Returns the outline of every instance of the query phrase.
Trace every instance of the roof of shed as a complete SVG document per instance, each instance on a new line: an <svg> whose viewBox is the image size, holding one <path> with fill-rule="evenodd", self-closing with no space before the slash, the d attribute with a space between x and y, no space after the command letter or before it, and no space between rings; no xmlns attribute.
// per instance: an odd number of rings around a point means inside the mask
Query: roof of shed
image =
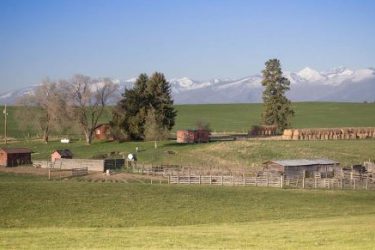
<svg viewBox="0 0 375 250"><path fill-rule="evenodd" d="M32 153L32 150L27 148L2 148L0 149L9 154L22 153Z"/></svg>
<svg viewBox="0 0 375 250"><path fill-rule="evenodd" d="M298 159L296 160L275 160L269 161L280 165L283 166L301 166L320 165L324 165L339 164L339 162L333 160L325 159L316 159L312 160L304 159Z"/></svg>
<svg viewBox="0 0 375 250"><path fill-rule="evenodd" d="M57 152L63 157L69 157L73 156L72 152L68 149L64 149L62 150L56 150L53 152Z"/></svg>

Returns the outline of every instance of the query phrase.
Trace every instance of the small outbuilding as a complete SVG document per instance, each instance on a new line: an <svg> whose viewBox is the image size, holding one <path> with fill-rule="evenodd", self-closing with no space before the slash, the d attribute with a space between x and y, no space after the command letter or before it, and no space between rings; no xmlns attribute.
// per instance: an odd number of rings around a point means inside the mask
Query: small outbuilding
<svg viewBox="0 0 375 250"><path fill-rule="evenodd" d="M333 160L323 159L310 160L306 159L299 159L297 160L275 160L269 161L264 163L263 171L267 172L276 173L284 175L284 178L302 178L300 177L312 178L318 176L322 178L332 178L341 170L339 162Z"/></svg>
<svg viewBox="0 0 375 250"><path fill-rule="evenodd" d="M95 129L95 138L98 140L113 140L114 137L113 136L111 132L111 128L110 124L106 123L102 123L104 124L99 124Z"/></svg>
<svg viewBox="0 0 375 250"><path fill-rule="evenodd" d="M11 167L22 165L27 165L32 164L31 157L31 153L32 153L31 149L25 148L1 148L0 151L0 166Z"/></svg>
<svg viewBox="0 0 375 250"><path fill-rule="evenodd" d="M60 150L55 150L51 155L51 161L53 162L57 159L63 159L61 158L68 159L72 159L73 157L73 156L72 152L68 149L64 149Z"/></svg>
<svg viewBox="0 0 375 250"><path fill-rule="evenodd" d="M204 143L209 142L210 132L207 130L199 129L197 130L178 130L176 134L177 136L177 143Z"/></svg>

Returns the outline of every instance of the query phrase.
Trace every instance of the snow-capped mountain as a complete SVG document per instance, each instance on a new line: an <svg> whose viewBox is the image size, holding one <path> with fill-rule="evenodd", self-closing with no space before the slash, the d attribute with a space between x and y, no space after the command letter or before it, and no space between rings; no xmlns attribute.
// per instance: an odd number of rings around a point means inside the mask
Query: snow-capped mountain
<svg viewBox="0 0 375 250"><path fill-rule="evenodd" d="M283 75L291 81L290 91L286 95L293 101L341 101L360 102L367 101L371 102L375 101L375 69L373 68L354 70L342 67L322 72L307 67L297 72L291 72L285 71ZM261 102L261 97L263 89L261 82L262 78L261 74L255 75L238 79L214 79L206 81L193 80L187 77L169 80L174 99L176 104L221 103L234 103ZM28 93L32 92L35 86L31 86L11 92L0 94L0 103L14 104L16 99ZM125 88L129 88L135 83L136 77L125 81L115 80L113 81L120 85L120 91L123 92Z"/></svg>

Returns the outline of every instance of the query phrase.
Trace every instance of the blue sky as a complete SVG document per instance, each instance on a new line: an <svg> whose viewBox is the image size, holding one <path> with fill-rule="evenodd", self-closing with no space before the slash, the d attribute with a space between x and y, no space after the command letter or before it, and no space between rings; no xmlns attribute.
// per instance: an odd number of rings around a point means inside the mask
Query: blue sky
<svg viewBox="0 0 375 250"><path fill-rule="evenodd" d="M187 76L194 79L201 80L219 77L241 77L259 73L267 59L276 57L280 59L285 70L295 71L307 66L320 70L325 70L339 66L354 68L375 67L375 1L354 0L350 1L318 0L295 1L199 0L132 1L78 0L49 0L44 1L0 0L0 92L36 83L47 76L53 79L67 78L76 73L125 79L131 78L143 72L150 73L157 71L165 73L168 78Z"/></svg>

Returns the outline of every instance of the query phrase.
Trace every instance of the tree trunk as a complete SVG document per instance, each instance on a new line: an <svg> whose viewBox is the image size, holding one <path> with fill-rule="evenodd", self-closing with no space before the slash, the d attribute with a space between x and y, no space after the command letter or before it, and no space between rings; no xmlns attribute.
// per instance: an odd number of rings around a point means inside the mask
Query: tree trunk
<svg viewBox="0 0 375 250"><path fill-rule="evenodd" d="M49 135L49 127L48 126L44 129L43 134L43 141L46 143L48 143L49 137L48 139Z"/></svg>
<svg viewBox="0 0 375 250"><path fill-rule="evenodd" d="M84 132L85 136L86 144L90 145L92 142L92 135L93 135L91 131L86 131Z"/></svg>

